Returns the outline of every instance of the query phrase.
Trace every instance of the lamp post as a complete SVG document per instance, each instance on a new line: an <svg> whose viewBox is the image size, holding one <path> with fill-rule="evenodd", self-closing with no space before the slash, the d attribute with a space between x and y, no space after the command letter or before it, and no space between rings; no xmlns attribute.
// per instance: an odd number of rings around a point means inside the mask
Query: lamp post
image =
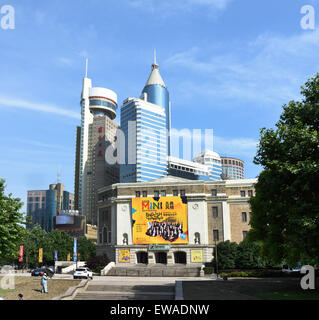
<svg viewBox="0 0 319 320"><path fill-rule="evenodd" d="M218 257L217 242L215 238L214 242L215 240L215 252L216 266L216 274L218 280Z"/></svg>

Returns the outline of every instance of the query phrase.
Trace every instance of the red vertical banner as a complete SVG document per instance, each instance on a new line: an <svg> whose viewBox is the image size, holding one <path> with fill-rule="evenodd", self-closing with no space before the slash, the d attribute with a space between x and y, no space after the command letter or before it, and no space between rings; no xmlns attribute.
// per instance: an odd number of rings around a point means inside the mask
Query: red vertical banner
<svg viewBox="0 0 319 320"><path fill-rule="evenodd" d="M23 251L24 247L25 246L21 245L19 251L19 262L23 262Z"/></svg>

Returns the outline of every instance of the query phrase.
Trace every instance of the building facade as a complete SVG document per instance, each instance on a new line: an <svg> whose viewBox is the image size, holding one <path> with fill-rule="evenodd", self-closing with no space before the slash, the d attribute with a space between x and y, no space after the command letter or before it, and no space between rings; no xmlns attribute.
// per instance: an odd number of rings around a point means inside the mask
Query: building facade
<svg viewBox="0 0 319 320"><path fill-rule="evenodd" d="M249 230L250 208L248 200L254 193L255 180L194 181L175 177L169 176L149 182L137 183L121 183L99 189L98 214L98 242L97 251L98 255L107 254L111 260L121 265L142 263L147 264L163 263L168 265L180 263L194 265L199 265L212 260L214 246L219 242L229 240L239 243L244 239ZM146 218L151 220L145 222L145 228L143 232L143 223ZM145 208L146 214L142 213Z"/></svg>
<svg viewBox="0 0 319 320"><path fill-rule="evenodd" d="M129 182L137 182L150 181L167 175L167 142L166 119L165 109L161 106L148 102L145 100L133 98L127 98L124 102L121 108L121 128L124 134L125 140L125 164L120 165L120 180L122 183Z"/></svg>
<svg viewBox="0 0 319 320"><path fill-rule="evenodd" d="M164 108L165 112L166 119L165 120L166 124L167 136L167 152L170 157L172 151L170 150L171 146L170 140L171 124L171 103L169 97L169 92L160 74L159 70L159 66L156 61L156 57L154 54L154 61L152 65L152 70L150 75L143 89L141 98L146 101L153 104L160 106Z"/></svg>
<svg viewBox="0 0 319 320"><path fill-rule="evenodd" d="M111 164L107 162L105 157L106 151L110 148L115 148L116 135L119 127L115 121L117 105L117 96L115 92L106 88L98 87L92 87L92 80L86 77L83 80L83 85L81 99L81 106L82 110L81 117L81 127L77 129L76 157L75 164L75 186L77 210L86 217L88 224L97 225L96 206L96 199L97 189L103 186L119 182L119 168L117 164Z"/></svg>
<svg viewBox="0 0 319 320"><path fill-rule="evenodd" d="M244 165L244 161L237 158L229 157L221 157L222 173L224 178L235 180L239 179L243 179L245 178Z"/></svg>
<svg viewBox="0 0 319 320"><path fill-rule="evenodd" d="M208 167L209 173L209 179L214 181L219 180L221 180L222 171L222 167L221 158L218 153L214 152L210 150L205 150L199 154L194 158L194 162L199 163Z"/></svg>
<svg viewBox="0 0 319 320"><path fill-rule="evenodd" d="M48 190L32 190L28 191L27 196L27 215L31 221L27 228L32 229L36 225L40 225L42 229L48 232L52 231L53 227L53 221L54 217L60 214L61 210L74 210L74 195L69 192L64 190L64 184L58 183L56 184L51 184Z"/></svg>

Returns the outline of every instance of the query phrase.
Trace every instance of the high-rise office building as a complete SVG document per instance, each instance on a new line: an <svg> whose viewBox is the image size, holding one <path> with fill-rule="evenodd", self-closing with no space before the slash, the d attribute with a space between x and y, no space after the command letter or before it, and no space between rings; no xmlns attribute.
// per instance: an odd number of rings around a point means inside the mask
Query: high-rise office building
<svg viewBox="0 0 319 320"><path fill-rule="evenodd" d="M115 139L118 126L114 120L116 116L117 102L117 96L115 92L106 88L96 87L92 87L92 81L88 78L86 73L83 84L81 99L81 129L77 128L76 160L75 163L75 188L76 196L75 196L77 207L81 214L86 216L87 223L97 225L96 204L96 193L98 188L114 183L119 182L119 169L117 165L111 165L106 162L105 157L105 152L108 147L113 147L115 143Z"/></svg>
<svg viewBox="0 0 319 320"><path fill-rule="evenodd" d="M245 178L244 169L244 161L237 158L229 157L221 157L222 165L222 170L223 178L226 179L233 179L231 180L243 179Z"/></svg>
<svg viewBox="0 0 319 320"><path fill-rule="evenodd" d="M157 179L167 175L167 157L170 152L170 142L169 138L170 126L170 109L169 94L166 86L159 72L159 66L156 62L155 57L151 73L142 92L140 99L134 98L129 98L124 101L121 107L121 128L125 137L125 164L121 164L120 175L120 182L138 182L149 181Z"/></svg>
<svg viewBox="0 0 319 320"><path fill-rule="evenodd" d="M209 179L214 181L219 180L221 180L222 168L221 158L218 153L214 152L210 150L205 150L202 152L194 157L194 162L202 164L207 166L209 169L210 174L209 175Z"/></svg>
<svg viewBox="0 0 319 320"><path fill-rule="evenodd" d="M141 99L129 98L123 102L121 109L121 125L125 138L125 164L120 165L120 182L138 182L149 181L157 179L167 175L167 142L166 119L165 109L161 106L151 103Z"/></svg>
<svg viewBox="0 0 319 320"><path fill-rule="evenodd" d="M170 157L171 153L170 133L171 129L171 104L169 98L169 92L160 74L159 70L159 66L156 61L156 56L154 51L154 61L152 65L152 70L150 75L142 91L142 99L143 99L151 103L156 105L161 106L165 109L166 119L167 138L168 150L168 154Z"/></svg>
<svg viewBox="0 0 319 320"><path fill-rule="evenodd" d="M48 232L52 231L53 227L53 218L58 215L59 215L61 210L74 210L74 195L69 192L64 190L64 186L59 182L56 184L51 184L48 190L32 190L28 191L27 198L27 215L31 220L31 224L26 227L28 228L32 228L37 224L41 226L41 228Z"/></svg>

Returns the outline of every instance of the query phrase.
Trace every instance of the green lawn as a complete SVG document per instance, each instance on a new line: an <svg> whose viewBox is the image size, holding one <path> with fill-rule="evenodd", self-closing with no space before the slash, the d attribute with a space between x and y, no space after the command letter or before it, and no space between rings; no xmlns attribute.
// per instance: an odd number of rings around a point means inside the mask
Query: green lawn
<svg viewBox="0 0 319 320"><path fill-rule="evenodd" d="M0 296L7 293L17 291L15 289L3 290L5 289L0 289Z"/></svg>
<svg viewBox="0 0 319 320"><path fill-rule="evenodd" d="M263 299L268 300L319 300L319 292L316 290L304 290L306 291L302 291L278 292L265 292L251 293L250 295Z"/></svg>

